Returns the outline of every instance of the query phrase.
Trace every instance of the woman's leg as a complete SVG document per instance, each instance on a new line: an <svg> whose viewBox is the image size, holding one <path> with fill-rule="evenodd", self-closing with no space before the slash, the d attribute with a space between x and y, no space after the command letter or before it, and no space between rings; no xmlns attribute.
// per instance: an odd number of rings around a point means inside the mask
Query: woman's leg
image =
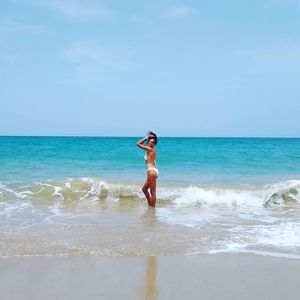
<svg viewBox="0 0 300 300"><path fill-rule="evenodd" d="M153 207L155 207L156 203L156 172L149 171L148 174L148 181L150 189L151 196L149 205Z"/></svg>
<svg viewBox="0 0 300 300"><path fill-rule="evenodd" d="M149 187L150 187L149 184L148 179L147 179L142 189L143 192L146 198L149 205L151 205L150 202L151 204L151 200L150 195L148 191Z"/></svg>

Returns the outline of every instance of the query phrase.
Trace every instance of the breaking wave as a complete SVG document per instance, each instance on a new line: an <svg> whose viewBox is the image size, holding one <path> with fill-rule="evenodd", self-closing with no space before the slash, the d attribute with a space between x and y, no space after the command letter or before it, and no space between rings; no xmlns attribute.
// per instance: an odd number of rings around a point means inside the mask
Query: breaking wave
<svg viewBox="0 0 300 300"><path fill-rule="evenodd" d="M300 180L291 180L258 187L254 186L238 187L216 186L204 186L196 185L183 187L174 185L158 187L157 196L159 201L176 205L201 205L210 206L214 205L237 206L267 207L278 206L298 206L300 203ZM87 178L73 179L51 180L28 182L21 181L7 182L0 183L0 202L19 199L30 200L58 200L71 202L85 200L99 200L112 201L135 200L144 199L140 184L134 183L114 183L92 178Z"/></svg>

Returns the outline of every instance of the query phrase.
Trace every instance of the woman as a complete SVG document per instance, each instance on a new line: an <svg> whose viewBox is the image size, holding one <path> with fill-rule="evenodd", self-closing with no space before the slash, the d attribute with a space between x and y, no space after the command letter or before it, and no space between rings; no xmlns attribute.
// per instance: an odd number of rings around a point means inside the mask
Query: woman
<svg viewBox="0 0 300 300"><path fill-rule="evenodd" d="M146 151L148 152L146 153L144 159L145 157L147 172L147 179L142 189L148 202L149 206L154 207L155 207L156 203L156 180L159 174L159 172L157 168L156 167L156 151L155 146L157 143L157 137L155 133L149 131L148 135L136 143L136 145ZM146 147L144 144L146 140L148 144ZM149 195L148 189L150 189L150 193Z"/></svg>

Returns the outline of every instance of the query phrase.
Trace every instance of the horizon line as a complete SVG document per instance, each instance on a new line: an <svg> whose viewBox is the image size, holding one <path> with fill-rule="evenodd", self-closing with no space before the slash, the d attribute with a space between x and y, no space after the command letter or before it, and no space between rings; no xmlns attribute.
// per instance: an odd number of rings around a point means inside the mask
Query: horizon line
<svg viewBox="0 0 300 300"><path fill-rule="evenodd" d="M70 137L85 138L98 138L96 137L103 138L138 138L142 136L143 135L133 135L129 136L125 135L0 135L1 139L3 137L59 137L66 138ZM274 138L283 139L299 139L300 137L300 136L247 136L167 136L161 135L163 136L159 136L159 138L247 138L260 139L258 138L265 139L270 139Z"/></svg>

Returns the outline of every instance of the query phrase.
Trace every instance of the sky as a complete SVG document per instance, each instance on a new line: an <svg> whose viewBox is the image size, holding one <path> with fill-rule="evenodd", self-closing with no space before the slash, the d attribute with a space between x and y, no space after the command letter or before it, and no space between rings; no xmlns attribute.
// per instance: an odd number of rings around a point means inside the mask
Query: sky
<svg viewBox="0 0 300 300"><path fill-rule="evenodd" d="M137 0L0 0L0 135L142 136L150 129L160 136L238 137L300 137L300 0L205 0L176 1L164 0L141 1Z"/></svg>

